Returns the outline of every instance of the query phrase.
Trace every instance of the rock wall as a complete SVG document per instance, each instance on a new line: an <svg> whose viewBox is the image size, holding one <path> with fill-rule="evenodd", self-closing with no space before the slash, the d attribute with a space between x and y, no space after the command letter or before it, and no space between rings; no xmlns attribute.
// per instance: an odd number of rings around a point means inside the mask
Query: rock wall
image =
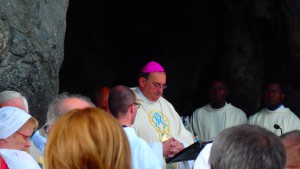
<svg viewBox="0 0 300 169"><path fill-rule="evenodd" d="M59 72L64 56L64 41L66 26L66 16L68 5L68 0L26 0L22 1L16 0L0 0L0 91L7 90L13 90L18 91L28 98L30 113L39 120L40 125L43 125L46 119L46 114L48 103L59 91Z"/></svg>

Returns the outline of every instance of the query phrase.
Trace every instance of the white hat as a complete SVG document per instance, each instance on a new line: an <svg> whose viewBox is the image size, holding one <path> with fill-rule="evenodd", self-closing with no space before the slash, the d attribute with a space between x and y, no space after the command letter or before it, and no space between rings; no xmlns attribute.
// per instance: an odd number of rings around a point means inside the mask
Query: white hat
<svg viewBox="0 0 300 169"><path fill-rule="evenodd" d="M14 133L24 125L28 120L31 117L30 114L29 114L24 111L20 109L15 107L8 106L0 109L0 139L4 139L8 137Z"/></svg>

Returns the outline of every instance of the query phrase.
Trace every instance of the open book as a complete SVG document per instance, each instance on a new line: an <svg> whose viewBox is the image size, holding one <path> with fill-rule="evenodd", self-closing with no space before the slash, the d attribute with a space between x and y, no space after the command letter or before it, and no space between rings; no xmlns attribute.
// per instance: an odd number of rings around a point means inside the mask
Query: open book
<svg viewBox="0 0 300 169"><path fill-rule="evenodd" d="M176 154L172 157L169 157L165 159L165 160L167 164L170 163L185 161L191 160L195 160L201 151L208 143L212 143L214 141L208 141L206 142L196 142L192 144Z"/></svg>

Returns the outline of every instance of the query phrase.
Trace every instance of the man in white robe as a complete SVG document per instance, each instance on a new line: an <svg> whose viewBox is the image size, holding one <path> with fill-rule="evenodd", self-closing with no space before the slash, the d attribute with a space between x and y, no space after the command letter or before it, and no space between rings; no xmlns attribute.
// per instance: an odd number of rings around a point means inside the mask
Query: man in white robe
<svg viewBox="0 0 300 169"><path fill-rule="evenodd" d="M290 109L285 107L282 103L285 97L285 94L283 86L280 83L276 82L269 82L266 86L264 91L264 99L266 106L266 108L265 108L253 115L249 117L249 123L251 124L258 125L267 129L273 132L277 135L279 136L284 133L297 129L299 130L300 128L300 120ZM276 125L277 123L278 129L276 129L274 125Z"/></svg>
<svg viewBox="0 0 300 169"><path fill-rule="evenodd" d="M247 123L247 117L245 113L240 109L226 102L226 97L228 96L229 92L227 85L223 80L217 79L211 82L209 89L209 94L211 101L211 103L199 108L194 111L191 117L191 121L194 132L199 138L202 142L203 141L213 140L220 132L226 128L238 125Z"/></svg>
<svg viewBox="0 0 300 169"><path fill-rule="evenodd" d="M112 88L110 92L109 97L108 103L109 109L112 114L118 121L122 125L130 144L131 153L132 157L132 169L161 169L163 166L163 159L162 154L158 157L147 143L142 139L137 136L134 130L131 126L133 123L140 105L137 101L136 95L132 90L125 86L120 85Z"/></svg>
<svg viewBox="0 0 300 169"><path fill-rule="evenodd" d="M186 130L178 114L175 110L171 103L169 103L166 99L162 97L163 91L165 87L166 81L166 74L164 70L161 65L156 62L152 61L144 66L141 72L139 79L139 86L131 89L138 95L138 102L142 105L139 109L133 126L135 129L138 136L142 138L146 141L151 144L152 148L158 150L162 148L163 156L166 157L171 156L177 153L186 147L194 142L193 136L190 132ZM191 168L193 164L193 161L188 162L181 162L178 164L176 163L167 165L167 168Z"/></svg>

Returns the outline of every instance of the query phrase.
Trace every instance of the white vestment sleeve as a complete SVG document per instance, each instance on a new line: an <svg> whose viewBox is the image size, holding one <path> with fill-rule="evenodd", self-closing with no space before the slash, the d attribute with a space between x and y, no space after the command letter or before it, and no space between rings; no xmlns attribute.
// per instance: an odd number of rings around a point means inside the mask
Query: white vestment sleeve
<svg viewBox="0 0 300 169"><path fill-rule="evenodd" d="M160 142L151 142L153 143L149 143L149 145L154 152L158 158L162 166L166 165L165 164L165 161L163 155L163 150L162 143Z"/></svg>
<svg viewBox="0 0 300 169"><path fill-rule="evenodd" d="M192 169L192 168L194 164L194 160L188 160L190 161L180 162L179 163L180 168L188 169ZM184 145L184 148L188 147L190 145L184 142L181 143Z"/></svg>
<svg viewBox="0 0 300 169"><path fill-rule="evenodd" d="M207 144L199 154L196 160L195 161L193 169L209 169L211 168L209 162L209 158L212 145L212 143L208 143L210 144Z"/></svg>

